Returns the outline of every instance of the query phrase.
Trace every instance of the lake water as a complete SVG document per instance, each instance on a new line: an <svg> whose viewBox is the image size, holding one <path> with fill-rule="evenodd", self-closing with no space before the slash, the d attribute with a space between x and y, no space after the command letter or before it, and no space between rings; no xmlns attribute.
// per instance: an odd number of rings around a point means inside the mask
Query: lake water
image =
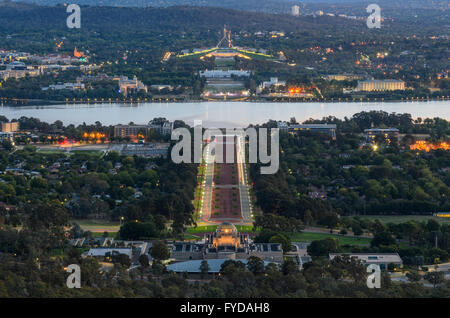
<svg viewBox="0 0 450 318"><path fill-rule="evenodd" d="M119 103L103 104L67 104L47 106L22 106L18 107L0 106L0 114L10 119L17 118L24 116L38 118L43 121L51 123L57 120L62 120L64 124L91 124L99 121L103 124L107 125L134 123L143 124L156 117L164 117L170 120L183 120L188 124L192 125L194 120L202 120L204 127L245 127L249 124L260 124L266 122L270 119L277 120L288 120L294 116L300 122L310 118L319 119L328 116L334 116L338 118L350 117L357 112L375 110L382 110L388 112L409 113L414 117L428 118L438 117L450 120L450 101L403 102L371 102L309 103L222 102L159 103L123 104Z"/></svg>

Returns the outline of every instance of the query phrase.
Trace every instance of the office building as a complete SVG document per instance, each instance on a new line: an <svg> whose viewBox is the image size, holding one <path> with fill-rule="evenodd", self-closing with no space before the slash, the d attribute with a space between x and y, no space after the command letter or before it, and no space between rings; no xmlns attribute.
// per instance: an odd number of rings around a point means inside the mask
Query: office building
<svg viewBox="0 0 450 318"><path fill-rule="evenodd" d="M151 144L143 143L134 143L132 144L128 144L124 145L124 146L120 152L122 155L131 156L135 155L139 157L151 158L160 157L167 158L170 144L168 143L149 143Z"/></svg>
<svg viewBox="0 0 450 318"><path fill-rule="evenodd" d="M332 260L336 257L350 256L348 257L353 258L361 261L364 265L368 265L373 264L379 265L382 270L388 269L389 266L399 267L403 267L403 262L401 258L398 253L348 253L350 254L342 253L329 253L329 259Z"/></svg>
<svg viewBox="0 0 450 318"><path fill-rule="evenodd" d="M44 87L40 88L44 91L49 90L69 90L73 91L78 90L84 90L85 88L85 84L78 82L76 83L60 83L49 85L48 87Z"/></svg>
<svg viewBox="0 0 450 318"><path fill-rule="evenodd" d="M241 77L249 77L251 74L251 72L246 70L207 70L203 71L199 71L200 77L211 78L231 78L232 76Z"/></svg>
<svg viewBox="0 0 450 318"><path fill-rule="evenodd" d="M19 123L20 122L1 122L0 125L1 129L0 132L7 133L12 133L18 131L20 126Z"/></svg>
<svg viewBox="0 0 450 318"><path fill-rule="evenodd" d="M139 136L137 135L149 136L152 130L162 135L171 135L173 128L173 122L165 121L161 123L157 123L151 122L146 125L116 125L114 128L114 137L123 137L121 138L129 137L133 138Z"/></svg>

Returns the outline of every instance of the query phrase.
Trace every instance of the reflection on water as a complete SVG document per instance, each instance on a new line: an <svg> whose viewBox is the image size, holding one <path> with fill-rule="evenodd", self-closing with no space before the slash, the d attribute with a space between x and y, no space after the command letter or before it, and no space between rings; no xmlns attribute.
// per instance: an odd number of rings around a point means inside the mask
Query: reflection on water
<svg viewBox="0 0 450 318"><path fill-rule="evenodd" d="M176 103L102 104L67 104L47 106L0 107L0 114L10 119L17 118L23 116L39 118L43 121L50 122L61 120L66 124L92 124L99 120L102 124L111 125L121 123L145 123L156 117L164 117L170 120L183 120L191 126L194 120L202 120L205 127L245 127L250 124L258 124L266 122L270 119L277 120L288 120L294 116L299 122L310 118L319 119L323 117L332 116L339 118L350 117L354 114L361 111L380 110L399 113L410 113L414 118L439 117L450 120L450 101L429 101L427 102L395 102L373 103L353 103L349 102L335 103L261 103L239 102L210 102Z"/></svg>

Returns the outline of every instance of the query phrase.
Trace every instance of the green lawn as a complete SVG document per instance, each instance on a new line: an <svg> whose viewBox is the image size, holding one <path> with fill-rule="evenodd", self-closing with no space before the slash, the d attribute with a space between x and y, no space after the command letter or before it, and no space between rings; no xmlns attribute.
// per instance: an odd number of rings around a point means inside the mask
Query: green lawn
<svg viewBox="0 0 450 318"><path fill-rule="evenodd" d="M185 234L185 239L188 240L201 240L201 237L196 235L189 234Z"/></svg>
<svg viewBox="0 0 450 318"><path fill-rule="evenodd" d="M80 154L88 154L100 156L103 155L103 151L101 150L85 150L80 149L76 150L72 150L71 153Z"/></svg>
<svg viewBox="0 0 450 318"><path fill-rule="evenodd" d="M348 237L339 235L323 233L301 232L303 233L295 233L289 235L292 241L306 242L310 242L314 240L318 240L330 237L338 239L341 245L365 245L370 244L371 239L367 238L362 238ZM196 234L206 232L214 232L218 226L212 225L208 226L198 226L197 228L191 227L187 229L187 234ZM239 232L253 232L253 226L247 226L237 225L236 227Z"/></svg>
<svg viewBox="0 0 450 318"><path fill-rule="evenodd" d="M311 242L311 241L324 239L329 237L338 239L341 245L363 245L370 244L371 239L367 238L357 238L338 235L333 234L321 233L303 232L301 233L295 233L290 235L291 241L307 242Z"/></svg>
<svg viewBox="0 0 450 318"><path fill-rule="evenodd" d="M236 227L239 232L253 232L253 226L247 226L241 225L237 225Z"/></svg>
<svg viewBox="0 0 450 318"><path fill-rule="evenodd" d="M207 232L213 232L216 230L217 226L213 225L209 226L203 226L191 227L187 228L186 232L190 234L202 233Z"/></svg>
<svg viewBox="0 0 450 318"><path fill-rule="evenodd" d="M104 231L111 232L118 232L120 228L119 222L110 222L102 220L86 220L82 219L84 220L71 220L71 222L74 222L79 224L84 231L98 232L101 233L106 232Z"/></svg>
<svg viewBox="0 0 450 318"><path fill-rule="evenodd" d="M208 232L212 232L216 231L217 226L215 225L210 225L208 226L199 226L195 228L193 227L191 227L187 229L187 233L192 234ZM238 232L252 232L253 230L253 226L236 225Z"/></svg>
<svg viewBox="0 0 450 318"><path fill-rule="evenodd" d="M80 149L72 150L68 152L67 151L66 149L57 148L51 149L53 148L42 148L40 149L38 148L37 152L44 154L57 154L55 153L62 154L72 155L75 154L83 154L90 155L98 157L100 157L104 154L103 151L90 149L84 150Z"/></svg>
<svg viewBox="0 0 450 318"><path fill-rule="evenodd" d="M105 232L92 232L92 237L96 238L97 237L103 237L103 233ZM110 237L115 238L117 233L118 232L114 232L108 231L108 237Z"/></svg>
<svg viewBox="0 0 450 318"><path fill-rule="evenodd" d="M400 216L382 215L368 215L366 216L361 216L362 219L367 218L367 219L371 219L373 220L378 219L383 223L404 223L412 220L420 222L427 221L430 219L432 219L440 223L444 223L449 224L450 222L450 218L442 218L429 215L404 215Z"/></svg>

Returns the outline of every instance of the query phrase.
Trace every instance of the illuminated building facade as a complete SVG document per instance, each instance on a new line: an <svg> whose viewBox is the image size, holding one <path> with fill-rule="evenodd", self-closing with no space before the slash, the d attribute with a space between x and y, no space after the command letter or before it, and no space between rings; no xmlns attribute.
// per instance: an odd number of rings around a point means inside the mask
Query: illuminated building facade
<svg viewBox="0 0 450 318"><path fill-rule="evenodd" d="M246 70L207 70L203 71L199 72L200 77L209 78L231 78L232 76L241 77L249 77L251 74L251 72Z"/></svg>
<svg viewBox="0 0 450 318"><path fill-rule="evenodd" d="M228 222L225 222L217 226L216 232L205 235L202 243L191 243L177 242L173 244L170 258L179 261L206 259L247 259L251 256L255 256L261 258L262 260L277 263L282 263L283 259L283 251L280 243L253 243L249 235L243 233L239 233L234 225Z"/></svg>
<svg viewBox="0 0 450 318"><path fill-rule="evenodd" d="M400 80L366 80L364 81L358 81L358 91L386 91L405 90L405 82Z"/></svg>
<svg viewBox="0 0 450 318"><path fill-rule="evenodd" d="M450 218L450 212L441 212L433 214L433 216L435 216L443 218Z"/></svg>
<svg viewBox="0 0 450 318"><path fill-rule="evenodd" d="M154 123L150 122L149 124L145 125L116 125L114 128L114 137L123 137L121 138L129 137L133 138L139 135L148 136L152 130L157 132L158 134L165 135L171 135L173 128L173 122L167 121L161 123Z"/></svg>
<svg viewBox="0 0 450 318"><path fill-rule="evenodd" d="M10 133L18 131L20 126L19 127L19 122L1 122L0 125L1 129L0 132L6 133Z"/></svg>
<svg viewBox="0 0 450 318"><path fill-rule="evenodd" d="M127 96L130 91L136 92L139 91L143 91L148 92L148 89L146 85L145 85L135 77L131 80L126 77L121 77L119 80L119 87L120 93L121 93L125 96Z"/></svg>

